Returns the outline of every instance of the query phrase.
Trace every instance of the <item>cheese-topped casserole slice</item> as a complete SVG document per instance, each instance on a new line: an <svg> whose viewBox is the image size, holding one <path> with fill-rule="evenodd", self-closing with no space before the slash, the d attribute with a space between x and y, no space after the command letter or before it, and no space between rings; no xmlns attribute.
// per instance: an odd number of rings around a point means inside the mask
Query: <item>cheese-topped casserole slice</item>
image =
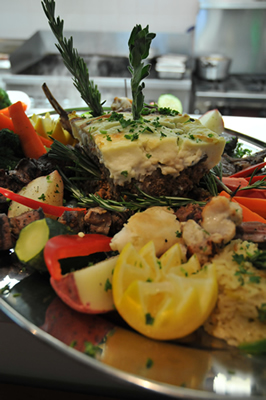
<svg viewBox="0 0 266 400"><path fill-rule="evenodd" d="M162 174L176 177L185 169L198 163L204 157L204 163L208 170L219 163L225 144L225 139L202 125L199 120L192 120L187 114L174 116L156 115L152 114L146 116L140 121L133 121L131 113L113 113L97 118L82 118L72 120L73 131L74 135L83 145L89 148L104 166L108 169L115 184L122 185L133 178L140 181L159 168Z"/></svg>

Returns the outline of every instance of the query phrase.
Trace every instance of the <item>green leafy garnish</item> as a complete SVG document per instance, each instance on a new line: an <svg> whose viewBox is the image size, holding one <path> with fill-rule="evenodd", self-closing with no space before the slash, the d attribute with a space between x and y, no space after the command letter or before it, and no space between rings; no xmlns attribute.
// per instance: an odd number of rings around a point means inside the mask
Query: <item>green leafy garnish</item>
<svg viewBox="0 0 266 400"><path fill-rule="evenodd" d="M145 321L147 325L153 325L154 321L154 319L151 315L150 313L146 313L145 316Z"/></svg>
<svg viewBox="0 0 266 400"><path fill-rule="evenodd" d="M96 356L101 354L102 353L102 349L98 346L97 345L93 345L91 342L87 341L85 341L84 344L85 348L84 353L91 357L96 358Z"/></svg>
<svg viewBox="0 0 266 400"><path fill-rule="evenodd" d="M266 303L262 303L260 307L257 308L258 313L258 317L259 321L265 324L266 324Z"/></svg>
<svg viewBox="0 0 266 400"><path fill-rule="evenodd" d="M143 108L144 102L144 96L142 91L145 87L144 82L140 83L141 81L149 75L151 65L149 64L144 65L142 61L148 57L150 48L151 42L157 34L149 33L149 26L143 29L142 29L141 25L136 25L133 29L130 36L128 43L129 49L129 59L130 65L128 68L132 76L131 80L132 100L132 112L134 120L139 120Z"/></svg>
<svg viewBox="0 0 266 400"><path fill-rule="evenodd" d="M89 74L87 66L83 58L80 57L77 50L73 46L73 38L72 36L68 39L64 37L63 32L64 21L60 19L60 17L55 18L55 0L43 0L41 3L46 16L52 31L58 42L56 46L60 53L67 68L73 76L73 81L74 85L81 95L81 97L91 109L94 117L104 114L104 112L101 101L101 95L93 81L89 79Z"/></svg>
<svg viewBox="0 0 266 400"><path fill-rule="evenodd" d="M263 340L254 341L256 342L244 343L239 345L239 349L245 352L253 354L266 354L266 339L261 339Z"/></svg>

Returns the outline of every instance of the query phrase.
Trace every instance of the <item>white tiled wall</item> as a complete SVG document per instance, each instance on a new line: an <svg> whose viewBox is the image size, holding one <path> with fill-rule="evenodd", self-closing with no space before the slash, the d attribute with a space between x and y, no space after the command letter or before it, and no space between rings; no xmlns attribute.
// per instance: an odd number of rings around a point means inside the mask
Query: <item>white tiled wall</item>
<svg viewBox="0 0 266 400"><path fill-rule="evenodd" d="M129 32L135 24L140 24L145 27L148 23L151 32L169 32L182 33L195 24L195 20L198 8L198 0L86 0L56 0L56 16L59 15L65 22L65 30L71 30L94 31L124 31ZM33 35L36 31L44 29L49 29L47 20L41 5L41 0L11 0L5 1L5 5L1 10L0 39L26 39Z"/></svg>

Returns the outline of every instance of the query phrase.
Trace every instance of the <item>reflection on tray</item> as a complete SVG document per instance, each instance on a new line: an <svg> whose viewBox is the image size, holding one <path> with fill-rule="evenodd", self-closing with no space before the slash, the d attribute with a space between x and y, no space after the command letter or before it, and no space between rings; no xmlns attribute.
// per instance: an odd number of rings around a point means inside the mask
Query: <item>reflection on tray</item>
<svg viewBox="0 0 266 400"><path fill-rule="evenodd" d="M142 386L149 387L149 382L160 384L170 384L176 391L177 397L185 394L184 388L202 392L207 398L215 399L215 394L246 396L253 394L260 396L266 395L266 368L265 357L253 357L243 354L235 348L231 348L218 339L212 339L200 330L178 342L162 342L149 339L133 331L120 319L119 315L115 312L99 316L78 313L67 306L57 297L50 285L48 274L35 273L28 275L15 266L4 266L1 270L2 283L5 278L11 280L19 281L6 295L2 295L2 304L6 303L30 322L56 339L71 347L71 351L66 350L67 354L71 357L73 349L88 355L88 361L94 356L99 361L113 368L113 371L122 371L138 378L146 379Z"/></svg>

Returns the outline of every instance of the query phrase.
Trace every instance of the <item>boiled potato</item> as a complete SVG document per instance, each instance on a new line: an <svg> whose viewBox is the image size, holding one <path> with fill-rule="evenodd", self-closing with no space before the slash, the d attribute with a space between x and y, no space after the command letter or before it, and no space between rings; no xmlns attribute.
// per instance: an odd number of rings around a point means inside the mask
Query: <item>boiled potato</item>
<svg viewBox="0 0 266 400"><path fill-rule="evenodd" d="M25 197L29 198L48 204L58 206L63 206L63 193L64 187L62 179L60 175L56 169L50 174L46 176L42 176L37 178L30 182L18 193ZM8 217L15 217L32 209L16 202L12 201L9 208L8 213ZM54 218L53 216L49 215L44 215L47 217Z"/></svg>

